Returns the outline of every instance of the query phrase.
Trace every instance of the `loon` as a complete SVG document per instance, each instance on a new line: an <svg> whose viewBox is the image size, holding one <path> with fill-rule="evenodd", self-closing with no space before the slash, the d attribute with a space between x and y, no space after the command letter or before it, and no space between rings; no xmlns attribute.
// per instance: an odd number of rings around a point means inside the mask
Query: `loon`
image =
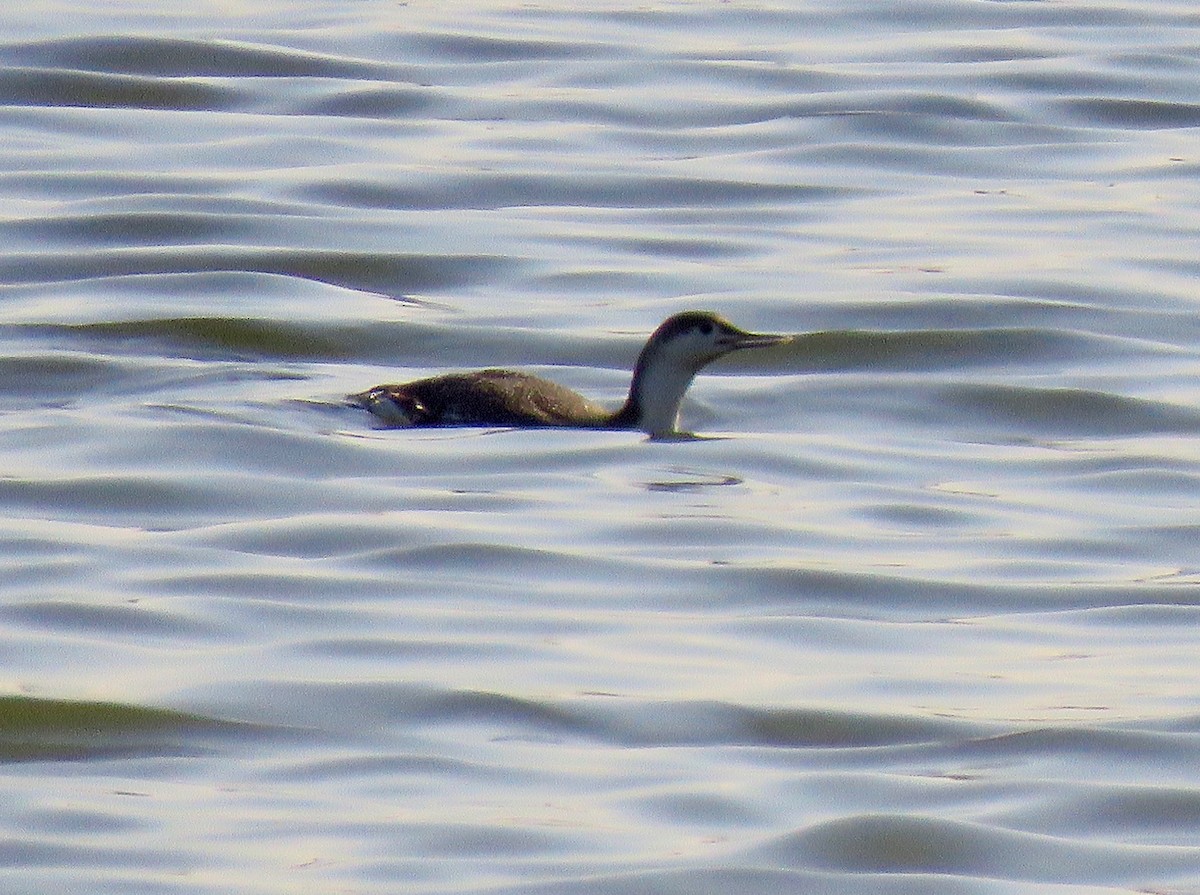
<svg viewBox="0 0 1200 895"><path fill-rule="evenodd" d="M655 437L676 435L682 398L697 372L711 361L737 350L772 346L791 341L791 336L745 332L712 312L686 311L667 318L651 335L637 359L627 400L613 412L554 382L525 373L500 369L446 374L402 384L384 384L346 398L351 405L365 409L387 425L395 427L493 425L521 427L563 427L617 429L639 429Z"/></svg>

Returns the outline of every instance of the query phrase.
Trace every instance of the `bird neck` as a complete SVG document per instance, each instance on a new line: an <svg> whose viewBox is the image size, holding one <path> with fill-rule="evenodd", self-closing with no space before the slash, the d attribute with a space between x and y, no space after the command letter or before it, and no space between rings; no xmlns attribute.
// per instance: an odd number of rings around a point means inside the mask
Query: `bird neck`
<svg viewBox="0 0 1200 895"><path fill-rule="evenodd" d="M628 397L624 405L613 417L612 424L616 427L638 428L653 436L676 434L681 402L697 371L688 365L676 363L670 358L655 357L644 350L635 367Z"/></svg>

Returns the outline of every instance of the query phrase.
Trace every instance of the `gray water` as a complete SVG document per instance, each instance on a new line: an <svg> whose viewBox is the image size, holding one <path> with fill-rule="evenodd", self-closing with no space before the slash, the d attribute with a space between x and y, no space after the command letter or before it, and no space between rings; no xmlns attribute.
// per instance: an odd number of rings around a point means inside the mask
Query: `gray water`
<svg viewBox="0 0 1200 895"><path fill-rule="evenodd" d="M73 4L34 0L6 9L0 58L0 889L7 893L965 893L1200 892L1200 259L1200 13L1172 2L673 3L590 6L568 3ZM713 308L747 329L800 334L791 345L718 362L696 380L683 411L696 440L653 441L633 432L379 429L340 397L380 382L476 366L522 366L616 406L643 338L670 312Z"/></svg>

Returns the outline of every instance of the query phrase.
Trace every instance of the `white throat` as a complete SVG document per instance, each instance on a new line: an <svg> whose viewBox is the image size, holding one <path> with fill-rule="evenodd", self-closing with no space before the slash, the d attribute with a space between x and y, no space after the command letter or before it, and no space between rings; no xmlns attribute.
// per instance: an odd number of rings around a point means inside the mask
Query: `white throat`
<svg viewBox="0 0 1200 895"><path fill-rule="evenodd" d="M698 370L680 358L660 356L640 370L635 385L635 391L632 396L640 411L638 427L655 437L677 433L678 421L682 399Z"/></svg>

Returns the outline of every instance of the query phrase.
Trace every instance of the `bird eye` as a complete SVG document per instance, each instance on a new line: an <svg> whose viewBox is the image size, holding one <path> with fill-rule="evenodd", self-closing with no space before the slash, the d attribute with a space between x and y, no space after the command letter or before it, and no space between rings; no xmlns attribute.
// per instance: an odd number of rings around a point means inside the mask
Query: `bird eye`
<svg viewBox="0 0 1200 895"><path fill-rule="evenodd" d="M713 332L713 327L712 323L708 322L704 322L699 325L699 331L704 335L709 335Z"/></svg>

